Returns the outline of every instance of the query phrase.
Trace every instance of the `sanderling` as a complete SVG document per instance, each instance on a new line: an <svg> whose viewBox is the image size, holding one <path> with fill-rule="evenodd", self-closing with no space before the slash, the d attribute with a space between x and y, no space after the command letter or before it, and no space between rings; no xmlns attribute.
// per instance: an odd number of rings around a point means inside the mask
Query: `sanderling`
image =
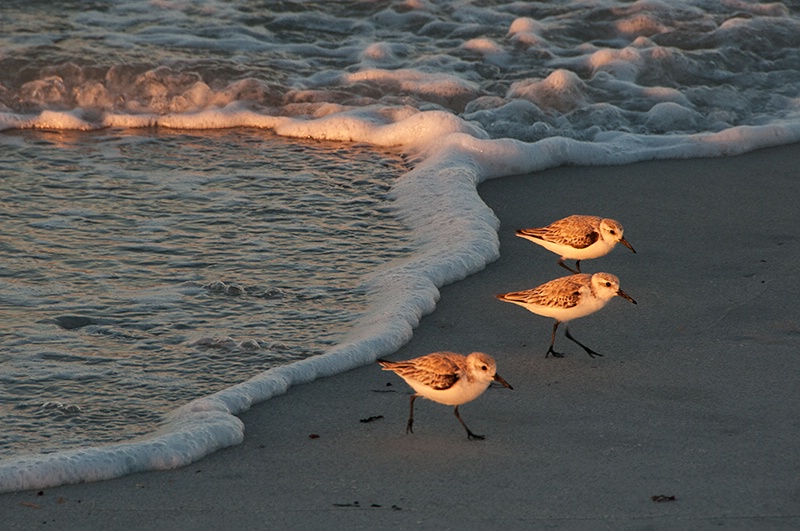
<svg viewBox="0 0 800 531"><path fill-rule="evenodd" d="M534 313L556 319L552 333L551 342L546 356L552 353L554 357L563 357L562 353L553 350L557 327L562 323L591 314L603 308L609 300L615 296L620 296L635 304L634 300L620 289L619 279L615 275L600 272L592 274L576 274L552 280L533 289L496 295L498 299L519 305ZM570 333L567 324L565 336L579 345L592 357L601 355L575 339Z"/></svg>
<svg viewBox="0 0 800 531"><path fill-rule="evenodd" d="M454 414L466 430L469 439L484 439L484 437L473 433L465 424L458 411L459 405L472 401L482 394L494 380L510 389L514 389L496 372L496 364L494 359L485 353L474 352L466 356L451 352L437 352L409 360L399 361L378 360L383 369L393 371L406 381L416 392L410 399L410 413L406 429L406 433L413 433L414 400L420 396L445 405L455 406Z"/></svg>
<svg viewBox="0 0 800 531"><path fill-rule="evenodd" d="M559 264L573 273L580 273L580 260L600 257L609 253L618 241L635 253L636 252L623 236L623 226L615 220L595 216L573 215L554 222L545 227L537 228L520 229L516 231L516 235L529 240L560 256ZM563 262L567 259L576 259L576 271Z"/></svg>

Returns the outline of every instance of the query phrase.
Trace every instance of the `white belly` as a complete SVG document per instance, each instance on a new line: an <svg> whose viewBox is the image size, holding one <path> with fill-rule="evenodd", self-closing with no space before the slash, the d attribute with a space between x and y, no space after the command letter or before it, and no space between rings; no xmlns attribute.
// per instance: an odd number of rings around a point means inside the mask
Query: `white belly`
<svg viewBox="0 0 800 531"><path fill-rule="evenodd" d="M531 240L548 250L558 255L563 259L571 259L580 260L591 259L603 256L609 253L613 247L612 243L600 239L587 247L580 249L542 240Z"/></svg>
<svg viewBox="0 0 800 531"><path fill-rule="evenodd" d="M448 389L444 390L436 390L414 381L406 381L420 396L442 404L454 406L470 402L482 394L489 387L490 382L469 382L464 378Z"/></svg>
<svg viewBox="0 0 800 531"><path fill-rule="evenodd" d="M540 315L553 318L559 321L565 322L586 316L599 310L605 306L608 301L595 298L590 298L571 308L559 308L544 306L525 305L529 310Z"/></svg>

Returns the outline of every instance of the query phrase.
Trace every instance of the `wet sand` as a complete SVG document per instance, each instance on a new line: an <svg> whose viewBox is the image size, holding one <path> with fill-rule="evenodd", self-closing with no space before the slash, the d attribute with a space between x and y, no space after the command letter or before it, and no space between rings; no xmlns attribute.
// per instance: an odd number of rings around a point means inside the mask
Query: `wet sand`
<svg viewBox="0 0 800 531"><path fill-rule="evenodd" d="M436 311L423 319L411 342L390 358L405 359L439 350L484 351L496 357L499 372L515 389L493 388L459 410L470 428L487 439L469 441L449 407L417 399L414 434L405 434L410 389L398 377L375 364L295 388L244 413L245 442L178 470L130 475L116 480L0 495L3 529L264 529L375 528L638 529L795 529L800 527L800 383L797 373L800 339L800 143L729 158L649 162L620 167L564 168L484 183L478 191L501 220L501 258L476 275L442 289ZM605 356L593 359L559 332L555 347L567 354L563 359L545 358L553 321L493 298L496 293L525 289L566 274L552 253L513 235L516 228L539 226L573 213L605 215L621 221L637 255L619 245L609 256L581 263L584 272L607 271L620 276L622 289L639 302L637 306L615 297L603 310L571 323L572 334Z"/></svg>

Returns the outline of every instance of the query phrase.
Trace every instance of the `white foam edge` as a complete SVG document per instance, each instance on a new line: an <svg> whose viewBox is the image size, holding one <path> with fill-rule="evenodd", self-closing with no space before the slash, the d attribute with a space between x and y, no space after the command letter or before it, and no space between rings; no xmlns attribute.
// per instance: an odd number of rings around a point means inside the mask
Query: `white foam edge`
<svg viewBox="0 0 800 531"><path fill-rule="evenodd" d="M322 355L269 370L235 386L191 402L173 412L160 431L142 440L44 455L23 456L0 461L0 492L52 487L60 485L109 479L136 472L182 467L222 448L242 442L245 428L236 416L258 403L286 392L290 387L373 363L379 357L391 354L409 341L422 316L433 311L439 298L439 287L477 272L499 257L498 220L477 194L477 185L485 179L536 172L561 165L616 165L656 159L727 156L772 146L800 142L800 123L737 127L716 133L652 136L608 132L592 143L552 137L531 144L509 139L489 140L477 127L441 111L418 112L389 124L362 110L331 115L315 120L263 117L247 112L250 127L273 127L280 134L371 143L377 146L398 146L420 157L414 168L395 182L392 193L399 214L412 231L419 248L410 258L398 261L377 272L367 280L373 304L346 339Z"/></svg>

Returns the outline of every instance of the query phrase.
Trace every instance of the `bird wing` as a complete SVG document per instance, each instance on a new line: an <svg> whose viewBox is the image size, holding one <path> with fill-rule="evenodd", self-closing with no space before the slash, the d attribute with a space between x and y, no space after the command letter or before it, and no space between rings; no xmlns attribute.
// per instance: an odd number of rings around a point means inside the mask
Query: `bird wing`
<svg viewBox="0 0 800 531"><path fill-rule="evenodd" d="M532 289L504 294L497 296L502 300L519 304L535 305L545 307L567 309L576 306L580 301L583 293L588 289L586 284L576 277L587 277L591 275L573 275L556 279Z"/></svg>
<svg viewBox="0 0 800 531"><path fill-rule="evenodd" d="M524 229L517 230L517 235L531 237L558 244L565 245L580 249L588 247L594 243L600 238L599 227L600 218L592 216L585 216L575 215L556 221L545 227Z"/></svg>
<svg viewBox="0 0 800 531"><path fill-rule="evenodd" d="M410 360L396 362L384 360L378 360L385 370L391 370L403 378L413 380L438 390L448 389L454 385L466 371L466 363L464 357L453 353L435 353Z"/></svg>

